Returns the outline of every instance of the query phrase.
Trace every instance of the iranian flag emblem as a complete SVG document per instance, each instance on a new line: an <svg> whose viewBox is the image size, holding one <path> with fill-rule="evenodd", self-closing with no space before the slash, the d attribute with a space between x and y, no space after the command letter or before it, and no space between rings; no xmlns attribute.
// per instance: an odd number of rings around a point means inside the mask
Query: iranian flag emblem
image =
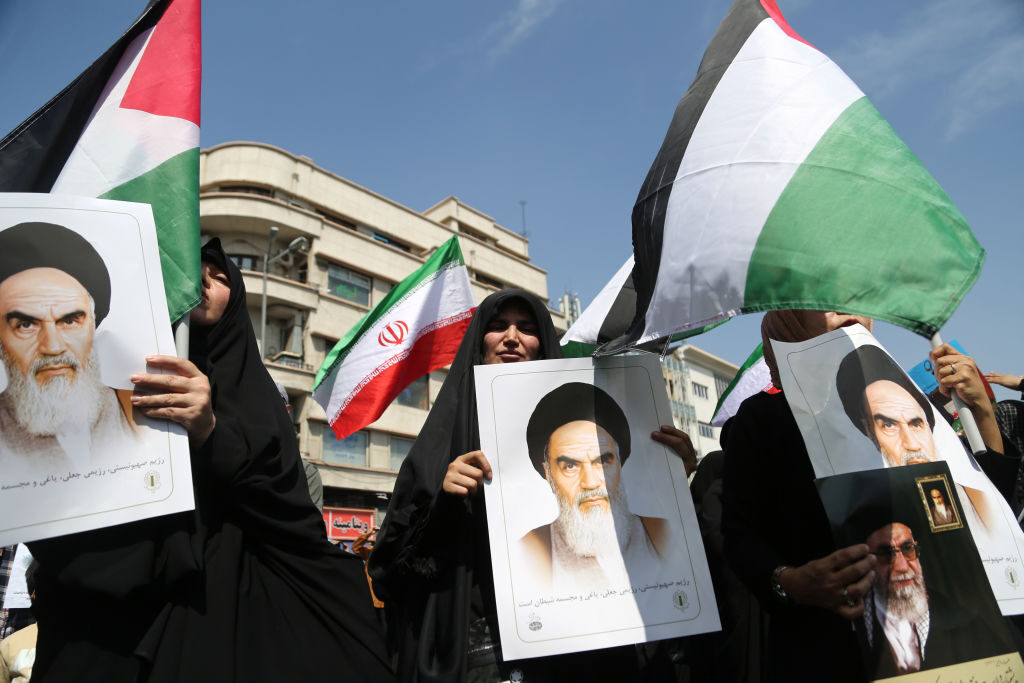
<svg viewBox="0 0 1024 683"><path fill-rule="evenodd" d="M436 250L425 264L393 288L390 293L335 345L325 360L315 379L314 398L325 410L333 430L340 440L377 419L396 396L414 380L449 363L453 360L475 310L475 302L457 238L453 236Z"/></svg>

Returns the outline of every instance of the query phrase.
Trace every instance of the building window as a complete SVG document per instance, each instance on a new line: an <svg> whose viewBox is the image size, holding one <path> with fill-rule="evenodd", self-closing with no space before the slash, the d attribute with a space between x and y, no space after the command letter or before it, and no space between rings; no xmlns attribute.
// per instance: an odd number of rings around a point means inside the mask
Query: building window
<svg viewBox="0 0 1024 683"><path fill-rule="evenodd" d="M716 392L719 397L724 394L729 385L731 380L723 376L717 374L714 376Z"/></svg>
<svg viewBox="0 0 1024 683"><path fill-rule="evenodd" d="M713 427L709 424L703 423L699 423L699 432L702 437L714 438L714 434Z"/></svg>
<svg viewBox="0 0 1024 683"><path fill-rule="evenodd" d="M415 380L400 393L399 393L394 402L399 405L426 410L430 407L428 403L429 397L429 389L428 376L425 375Z"/></svg>
<svg viewBox="0 0 1024 683"><path fill-rule="evenodd" d="M246 255L239 255L229 255L229 259L242 270L257 271L261 270L260 262L260 258L256 256Z"/></svg>
<svg viewBox="0 0 1024 683"><path fill-rule="evenodd" d="M221 186L219 191L226 192L251 194L268 197L272 197L273 193L270 189L256 186L244 185L229 185L227 186Z"/></svg>
<svg viewBox="0 0 1024 683"><path fill-rule="evenodd" d="M405 252L411 252L412 248L408 245L403 243L388 235L378 232L373 232L373 239Z"/></svg>
<svg viewBox="0 0 1024 683"><path fill-rule="evenodd" d="M324 427L322 442L323 449L322 460L329 464L367 466L368 440L368 434L365 430L356 432L343 439L337 439L330 427Z"/></svg>
<svg viewBox="0 0 1024 683"><path fill-rule="evenodd" d="M337 215L322 209L315 209L316 213L320 215L327 220L331 222L349 229L354 230L357 228L356 224Z"/></svg>
<svg viewBox="0 0 1024 683"><path fill-rule="evenodd" d="M370 291L372 282L369 277L334 264L328 264L328 289L329 293L351 302L366 306L370 305Z"/></svg>
<svg viewBox="0 0 1024 683"><path fill-rule="evenodd" d="M708 398L708 387L704 385L694 382L692 382L692 387L694 395L699 398Z"/></svg>
<svg viewBox="0 0 1024 683"><path fill-rule="evenodd" d="M478 272L474 272L474 279L482 284L498 289L504 288L504 284L498 280L482 274Z"/></svg>
<svg viewBox="0 0 1024 683"><path fill-rule="evenodd" d="M310 360L314 365L318 367L324 363L328 354L338 341L315 335L311 337L313 343L314 355Z"/></svg>
<svg viewBox="0 0 1024 683"><path fill-rule="evenodd" d="M402 463L408 454L414 442L412 439L391 436L389 440L390 442L390 468L396 471L400 469Z"/></svg>

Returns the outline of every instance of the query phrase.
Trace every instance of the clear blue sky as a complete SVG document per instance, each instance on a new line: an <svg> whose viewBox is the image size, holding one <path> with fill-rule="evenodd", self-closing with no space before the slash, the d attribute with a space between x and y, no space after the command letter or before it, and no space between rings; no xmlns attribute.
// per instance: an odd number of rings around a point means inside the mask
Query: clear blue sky
<svg viewBox="0 0 1024 683"><path fill-rule="evenodd" d="M203 12L204 69L201 142L204 147L231 140L262 141L311 158L319 165L420 211L452 194L514 230L521 229L521 200L525 200L532 260L548 270L551 298L571 288L586 305L631 252L630 211L670 120L729 1L515 0L500 2L457 0L426 3L207 0ZM860 85L965 214L988 255L980 280L942 333L958 339L986 369L1024 374L1024 309L1021 305L1024 117L1024 4L1019 0L863 0L853 3L777 0L792 26L842 67ZM69 82L120 35L144 7L144 0L0 0L0 133L10 130ZM747 316L695 340L698 345L739 364L759 339L759 316ZM882 323L875 333L905 367L924 359L928 343L910 333Z"/></svg>

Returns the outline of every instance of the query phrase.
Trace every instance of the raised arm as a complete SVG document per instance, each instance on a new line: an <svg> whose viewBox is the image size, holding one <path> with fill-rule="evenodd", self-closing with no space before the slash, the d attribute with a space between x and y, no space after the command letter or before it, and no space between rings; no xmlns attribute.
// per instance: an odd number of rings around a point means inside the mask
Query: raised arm
<svg viewBox="0 0 1024 683"><path fill-rule="evenodd" d="M952 391L956 392L968 407L973 415L986 446L993 451L1004 453L1004 447L1002 438L992 405L973 359L961 353L948 344L943 344L932 350L929 355L934 368L933 372L943 395L949 397Z"/></svg>

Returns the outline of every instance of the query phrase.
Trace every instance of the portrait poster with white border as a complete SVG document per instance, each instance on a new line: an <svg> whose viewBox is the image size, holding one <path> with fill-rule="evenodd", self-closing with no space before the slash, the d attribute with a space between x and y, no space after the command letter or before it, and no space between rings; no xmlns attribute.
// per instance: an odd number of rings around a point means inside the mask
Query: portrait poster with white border
<svg viewBox="0 0 1024 683"><path fill-rule="evenodd" d="M877 559L867 593L862 596L863 613L852 621L870 680L912 682L1022 680L1024 664L1008 629L1013 627L1001 615L970 532L961 521L965 515L957 499L950 494L955 488L947 462L937 462L848 473L815 481L838 548L865 543Z"/></svg>
<svg viewBox="0 0 1024 683"><path fill-rule="evenodd" d="M644 354L598 359L585 358L483 366L474 368L481 448L492 466L493 478L484 488L502 655L508 661L659 640L721 629L707 561L681 457L649 436L662 424L673 424L658 357Z"/></svg>
<svg viewBox="0 0 1024 683"><path fill-rule="evenodd" d="M949 466L966 521L983 561L992 590L1004 615L1024 613L1024 536L1008 504L965 448L951 427L910 378L863 325L847 326L804 342L790 343L772 341L786 398L801 433L817 478L925 461L945 461ZM880 398L907 407L909 414L886 421L888 407L868 410L867 387L886 392ZM910 425L916 415L917 426ZM887 438L884 428L892 432Z"/></svg>
<svg viewBox="0 0 1024 683"><path fill-rule="evenodd" d="M167 311L154 222L150 205L44 194L0 194L0 348L3 352L0 367L0 546L79 532L192 509L194 505L187 434L177 423L146 418L130 406L131 374L147 372L146 355L176 355Z"/></svg>

